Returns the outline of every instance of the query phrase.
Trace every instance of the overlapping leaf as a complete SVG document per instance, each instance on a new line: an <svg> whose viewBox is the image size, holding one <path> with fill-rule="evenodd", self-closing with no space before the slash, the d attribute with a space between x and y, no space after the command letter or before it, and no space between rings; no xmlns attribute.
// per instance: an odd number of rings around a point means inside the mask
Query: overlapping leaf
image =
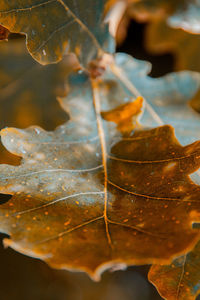
<svg viewBox="0 0 200 300"><path fill-rule="evenodd" d="M14 0L10 1L2 0L0 4L0 23L12 32L21 33L25 33L27 37L27 47L33 57L42 64L46 64L59 61L62 57L64 52L75 52L82 64L87 64L90 60L102 55L103 52L112 52L114 49L114 43L108 31L108 26L103 22L104 8L107 0L97 1L99 0L90 0L86 2L85 0L47 0L49 1L33 0L24 1Z"/></svg>
<svg viewBox="0 0 200 300"><path fill-rule="evenodd" d="M33 60L26 50L23 40L11 40L7 43L3 41L0 45L0 101L1 105L0 114L0 127L1 129L7 126L16 126L22 128L37 124L49 130L53 130L57 126L65 122L68 118L67 114L61 109L56 100L56 96L62 96L66 95L66 77L72 68L71 57L65 58L60 64L42 67ZM5 158L4 149L1 149L0 162L12 162L12 157L8 157L7 152Z"/></svg>
<svg viewBox="0 0 200 300"><path fill-rule="evenodd" d="M1 231L10 235L10 239L5 239L5 244L23 253L44 259L53 267L84 270L97 279L102 271L116 263L131 264L138 264L169 261L175 255L189 250L199 238L199 231L192 228L192 221L199 221L193 211L199 213L199 201L197 196L200 192L200 188L191 181L188 175L200 167L200 146L199 141L183 148L178 142L170 125L148 130L140 130L132 134L133 125L130 128L130 119L141 112L141 97L134 103L130 94L122 88L120 81L114 80L114 75L107 74L103 81L92 81L92 85L86 74L75 74L70 82L71 91L67 98L60 101L63 108L70 111L71 121L51 132L47 132L38 127L32 127L25 130L10 128L2 131L3 143L9 151L23 157L22 164L16 167L1 164L1 192L13 195L12 199L0 208ZM128 56L127 63L134 65L133 75L143 81L143 90L151 88L160 92L165 90L165 95L180 99L179 86L170 81L168 86L164 85L167 78L145 82L146 64L142 70L136 61L131 62ZM200 79L191 74L172 75L182 87L189 81L194 83L193 90L187 91L182 90L183 98L195 92ZM120 132L116 131L115 122ZM112 103L109 101L112 94Z"/></svg>
<svg viewBox="0 0 200 300"><path fill-rule="evenodd" d="M191 0L189 1L183 1L182 7L179 8L174 15L171 16L168 21L169 25L176 28L181 28L189 32L199 34L200 32L200 1L198 0Z"/></svg>
<svg viewBox="0 0 200 300"><path fill-rule="evenodd" d="M147 99L146 109L142 118L142 123L147 127L154 127L158 125L169 124L175 128L176 135L181 144L187 144L200 139L199 126L200 119L199 115L189 108L188 100L195 96L196 93L199 89L199 82L200 78L198 73L192 72L184 72L174 73L155 79L154 79L146 75L151 71L151 65L147 62L134 59L127 55L122 53L116 55L116 59L118 67L118 74L131 95L131 92L139 95L138 90L142 96ZM114 93L112 90L110 101ZM117 91L115 97L117 98L119 91ZM127 78L129 82L127 84Z"/></svg>
<svg viewBox="0 0 200 300"><path fill-rule="evenodd" d="M167 266L153 266L150 271L149 275L149 279L157 288L160 293L165 299L172 300L195 300L200 291L200 243L198 243L194 250L187 254L175 260L171 265Z"/></svg>
<svg viewBox="0 0 200 300"><path fill-rule="evenodd" d="M167 0L126 0L128 7L128 15L135 17L141 21L146 21L150 19L155 19L162 16L166 18L169 25L176 28L181 28L192 33L200 33L200 4L199 0L177 0L179 1Z"/></svg>
<svg viewBox="0 0 200 300"><path fill-rule="evenodd" d="M173 29L167 26L163 20L159 20L150 24L147 29L146 35L147 47L150 52L158 54L158 53L173 52L175 55L176 60L175 61L175 70L191 70L200 72L200 64L198 59L200 47L200 35L193 35L178 29ZM191 103L192 106L195 110L200 111L200 91L196 96Z"/></svg>
<svg viewBox="0 0 200 300"><path fill-rule="evenodd" d="M200 66L198 58L200 47L200 1L130 1L128 1L127 0L128 6L127 12L121 22L118 30L117 39L120 43L124 39L127 30L123 27L128 27L129 19L133 17L142 22L151 21L147 27L146 42L147 49L151 52L155 54L165 53L170 51L175 54L175 70L187 70L200 71ZM189 102L195 110L199 112L200 110L200 92ZM170 27L180 28L182 29L175 29ZM189 34L191 33L198 33L196 34Z"/></svg>
<svg viewBox="0 0 200 300"><path fill-rule="evenodd" d="M200 34L200 4L199 0L180 0L176 1L166 0L126 0L122 1L116 0L109 0L109 7L111 7L118 3L122 3L126 6L126 10L121 20L119 23L118 30L116 33L116 39L118 43L122 43L125 38L127 33L127 29L131 19L134 18L140 22L144 22L155 21L159 19L165 20L171 28L180 28L193 34Z"/></svg>
<svg viewBox="0 0 200 300"><path fill-rule="evenodd" d="M153 22L148 26L147 33L147 38L146 36L148 50L154 53L162 53L171 51L171 52L175 53L176 57L175 66L176 70L187 70L200 71L200 64L197 58L199 53L200 45L200 35L193 35L178 29L175 29L168 27L164 20L158 20L157 22Z"/></svg>
<svg viewBox="0 0 200 300"><path fill-rule="evenodd" d="M33 60L25 49L24 40L11 40L7 43L5 42L0 44L0 101L1 105L0 116L0 128L4 128L6 126L17 126L23 128L35 124L44 127L50 131L67 120L67 116L60 108L56 101L56 96L65 96L67 92L66 81L67 76L72 69L72 63L70 61L71 58L66 57L61 63L48 66L45 67L41 66Z"/></svg>

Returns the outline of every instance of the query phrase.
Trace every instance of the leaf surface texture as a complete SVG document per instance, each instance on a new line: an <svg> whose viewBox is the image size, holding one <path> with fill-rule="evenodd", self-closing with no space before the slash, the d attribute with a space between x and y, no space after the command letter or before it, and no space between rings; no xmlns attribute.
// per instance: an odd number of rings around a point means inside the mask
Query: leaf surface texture
<svg viewBox="0 0 200 300"><path fill-rule="evenodd" d="M108 25L103 22L104 11L104 7L107 1L89 0L90 1L80 0L31 0L21 1L17 0L11 1L6 1L2 0L0 4L0 23L12 32L21 33L25 33L27 37L27 47L32 56L38 61L43 64L55 63L61 59L64 53L74 52L79 58L81 63L85 65L91 60L101 55L105 52L114 52L114 43L108 31Z"/></svg>
<svg viewBox="0 0 200 300"><path fill-rule="evenodd" d="M198 243L194 249L189 253L173 261L171 265L165 266L156 265L152 267L149 273L149 279L157 288L160 293L165 299L176 300L195 300L200 291L199 289L200 283L199 277L200 275L200 268L199 264L200 256L200 243Z"/></svg>
<svg viewBox="0 0 200 300"><path fill-rule="evenodd" d="M69 80L70 91L67 97L59 100L64 110L69 111L71 120L50 133L38 127L33 127L23 130L12 128L3 130L1 135L3 143L10 152L23 158L20 166L1 165L1 193L12 194L12 199L0 207L1 231L11 236L5 240L5 244L23 253L43 259L56 268L78 269L88 272L94 279L98 279L101 272L116 263L133 264L142 264L167 262L177 254L184 253L192 247L199 237L199 231L192 228L194 217L193 211L199 213L199 186L192 182L188 175L199 169L200 146L198 142L182 147L175 137L173 127L163 126L152 129L143 129L132 131L137 126L136 119L130 129L130 117L135 118L141 113L142 108L141 97L135 99L123 85L122 81L113 81L114 74L107 72L103 81L90 81L86 74L74 74ZM194 82L194 91L199 82L193 73L173 75L175 79ZM142 72L136 61L125 58L135 65L132 74L145 77L146 66ZM163 89L163 79L152 79L151 84L157 84L157 88ZM178 85L170 89L165 85L172 96ZM112 93L112 104L109 97ZM147 84L144 79L143 88ZM120 107L124 109L120 115ZM117 91L118 97L112 92Z"/></svg>

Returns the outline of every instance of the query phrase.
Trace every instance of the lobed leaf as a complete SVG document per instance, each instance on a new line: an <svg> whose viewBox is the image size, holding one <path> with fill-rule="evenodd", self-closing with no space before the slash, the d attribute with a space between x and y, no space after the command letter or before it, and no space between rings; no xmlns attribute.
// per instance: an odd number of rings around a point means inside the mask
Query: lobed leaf
<svg viewBox="0 0 200 300"><path fill-rule="evenodd" d="M200 219L195 217L199 212L199 186L192 182L188 176L200 167L200 146L199 141L187 146L181 146L175 137L173 127L163 126L152 129L141 129L134 132L129 120L140 114L142 109L142 101L140 97L133 103L133 95L125 88L122 80L116 81L116 73L105 73L103 80L90 80L86 74L74 74L70 79L70 91L67 98L59 99L63 108L70 111L71 121L57 128L54 132L48 132L38 127L31 127L25 130L9 128L2 131L2 141L9 151L23 158L21 166L0 165L0 192L13 195L11 200L0 206L0 230L9 235L11 239L5 239L4 244L25 254L43 259L53 267L84 270L97 280L102 271L116 264L125 265L134 264L167 263L178 254L184 253L193 247L199 238L199 230L192 229L192 223ZM154 93L162 91L165 95L180 99L179 85L170 80L168 86L164 83L166 79L145 79L146 63L142 69L138 63L127 56L125 60L132 66L132 76L143 82L143 89L150 90L150 84L156 86ZM184 87L189 80L194 83L192 90L181 91L185 97L194 92L199 83L193 73L172 75ZM122 68L120 65L121 59L117 67ZM127 65L123 64L126 71Z"/></svg>
<svg viewBox="0 0 200 300"><path fill-rule="evenodd" d="M162 266L156 265L152 266L149 273L149 279L156 287L161 295L164 299L173 300L195 300L200 292L200 282L199 278L200 274L200 267L199 263L200 259L200 245L199 241L195 248L189 253L173 261L171 265L166 266Z"/></svg>
<svg viewBox="0 0 200 300"><path fill-rule="evenodd" d="M159 78L154 79L147 75L151 70L151 64L144 61L133 59L128 55L121 53L115 55L116 58L118 75L121 79L125 88L129 90L129 95L134 94L136 96L140 95L147 100L146 103L146 109L141 119L142 124L147 127L154 127L159 125L170 124L175 128L176 135L181 144L185 145L200 139L199 130L199 123L200 119L199 114L195 113L188 105L188 100L194 97L199 90L200 78L199 73L184 71L182 72L172 73ZM110 95L110 102L114 95L116 99L119 94L118 88L114 94L115 89L113 89ZM112 81L116 81L116 77L114 77Z"/></svg>
<svg viewBox="0 0 200 300"><path fill-rule="evenodd" d="M168 24L173 27L177 28L181 28L189 32L199 34L200 32L200 4L199 0L195 1L196 0L177 0L179 1L167 0L127 0L128 6L128 10L129 16L132 15L138 19L142 21L146 21L150 19L157 19L162 16L167 19Z"/></svg>
<svg viewBox="0 0 200 300"><path fill-rule="evenodd" d="M0 23L12 32L26 34L27 38L27 47L32 56L40 63L45 64L58 62L62 57L64 53L74 52L78 57L84 66L91 60L100 56L105 52L114 52L114 44L108 30L108 25L103 22L104 8L107 0L88 0L87 2L84 0L47 0L49 1L33 0L24 1L14 0L10 1L2 0L0 4Z"/></svg>
<svg viewBox="0 0 200 300"><path fill-rule="evenodd" d="M187 2L187 6L185 2L185 7L183 4L182 6L175 14L170 17L168 21L169 25L170 25L175 28L181 28L186 31L193 33L198 34L200 33L200 1L198 0L191 0Z"/></svg>
<svg viewBox="0 0 200 300"><path fill-rule="evenodd" d="M58 64L42 67L33 60L26 50L23 40L11 40L8 42L2 42L0 45L0 97L1 106L0 115L0 128L15 126L22 128L26 128L28 126L37 124L49 130L53 130L57 126L68 120L68 115L61 109L56 100L56 96L64 96L67 94L66 79L72 68L73 59L71 56L67 57L61 62ZM1 149L0 162L13 163L12 157L5 153L4 149L1 145Z"/></svg>
<svg viewBox="0 0 200 300"><path fill-rule="evenodd" d="M199 60L195 59L199 56L200 42L200 35L192 35L179 29L175 29L168 27L166 23L162 19L152 23L148 25L146 35L147 47L150 52L155 54L162 53L170 52L174 53L176 59L175 62L175 70L191 70L200 72L200 65ZM199 92L190 103L193 108L199 112L200 110L200 90Z"/></svg>
<svg viewBox="0 0 200 300"><path fill-rule="evenodd" d="M200 45L200 35L192 35L179 29L175 29L171 28L162 20L158 20L158 21L150 23L147 29L147 33L146 37L147 45L148 50L154 53L160 53L173 52L176 58L175 65L175 70L185 70L200 71L200 66L199 62L196 58L198 57Z"/></svg>
<svg viewBox="0 0 200 300"><path fill-rule="evenodd" d="M128 27L131 19L133 18L141 22L154 22L158 20L166 21L166 22L171 28L179 28L190 33L196 34L200 34L200 4L199 0L179 0L177 1L169 0L111 0L108 3L109 8L113 6L118 10L117 5L122 4L126 7L125 13L121 15L121 21L118 20L119 25L117 30L115 30L116 39L117 43L121 44L125 38L127 33ZM176 38L175 41L171 41L176 43Z"/></svg>
<svg viewBox="0 0 200 300"><path fill-rule="evenodd" d="M53 129L64 122L68 119L66 113L61 110L56 100L56 96L64 96L67 94L66 79L72 69L73 59L71 56L65 58L61 63L43 67L38 64L31 58L26 49L24 44L24 40L11 40L0 44L0 87L1 91L0 96L1 107L0 114L0 128L3 128L7 126L17 126L23 128L32 125L37 124L44 127L49 130Z"/></svg>

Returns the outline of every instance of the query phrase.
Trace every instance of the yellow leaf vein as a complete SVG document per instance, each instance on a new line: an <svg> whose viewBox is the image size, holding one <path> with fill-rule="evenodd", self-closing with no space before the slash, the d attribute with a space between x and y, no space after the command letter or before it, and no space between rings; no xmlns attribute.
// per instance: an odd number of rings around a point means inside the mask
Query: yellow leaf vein
<svg viewBox="0 0 200 300"><path fill-rule="evenodd" d="M62 30L67 28L67 27L72 25L75 21L76 20L72 20L67 22L66 22L62 25L56 29L51 33L50 34L46 40L40 45L39 46L36 50L33 51L33 55L34 54L40 51L42 47L43 49L48 42L55 34L56 33L57 33Z"/></svg>
<svg viewBox="0 0 200 300"><path fill-rule="evenodd" d="M182 160L188 158L189 158L198 154L199 154L199 151L188 155L187 155L180 157L175 157L167 159L160 160L148 161L131 160L125 159L120 158L109 155L107 156L111 159L119 161L131 163L146 164L163 163L169 162L171 161Z"/></svg>
<svg viewBox="0 0 200 300"><path fill-rule="evenodd" d="M183 264L181 270L181 272L177 288L176 299L176 300L180 299L179 298L181 287L181 283L183 279L185 270L186 257L187 257L185 254Z"/></svg>
<svg viewBox="0 0 200 300"><path fill-rule="evenodd" d="M31 10L39 7L42 6L49 4L53 2L55 2L58 0L50 0L43 2L30 6L22 8L14 8L10 10L4 11L0 11L0 14L5 14L21 12Z"/></svg>
<svg viewBox="0 0 200 300"><path fill-rule="evenodd" d="M62 232L52 237L50 237L41 241L40 241L35 244L42 244L50 241L56 239L63 237L63 236L72 232L83 227L95 222L99 220L104 218L104 216L100 216L98 217L93 219L85 222L70 229Z"/></svg>
<svg viewBox="0 0 200 300"><path fill-rule="evenodd" d="M84 192L71 195L61 198L57 199L47 203L40 206L29 209L12 214L11 217L15 217L16 216L25 214L39 210L48 207L57 203L59 203L68 199L74 198L87 195L103 195L104 193L104 191L100 192Z"/></svg>
<svg viewBox="0 0 200 300"><path fill-rule="evenodd" d="M199 203L199 200L186 200L174 198L157 197L146 195L144 194L140 194L132 191L129 191L117 185L109 180L108 179L108 183L117 188L118 189L122 190L122 191L127 193L132 194L138 197L142 197L148 199L158 200L169 201L175 201L183 203L186 202L192 202Z"/></svg>

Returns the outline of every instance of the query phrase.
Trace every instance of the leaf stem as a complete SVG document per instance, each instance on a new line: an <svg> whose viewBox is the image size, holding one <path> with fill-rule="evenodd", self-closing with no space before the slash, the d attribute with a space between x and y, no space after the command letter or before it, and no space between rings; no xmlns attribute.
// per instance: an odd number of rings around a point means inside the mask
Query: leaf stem
<svg viewBox="0 0 200 300"><path fill-rule="evenodd" d="M96 114L97 124L101 147L102 157L102 162L104 170L104 217L106 229L106 233L108 241L109 246L112 248L112 243L110 234L109 230L107 214L108 206L108 182L107 161L107 153L106 149L107 149L105 136L101 115L100 94L98 79L91 79L92 88L93 92L93 101Z"/></svg>

